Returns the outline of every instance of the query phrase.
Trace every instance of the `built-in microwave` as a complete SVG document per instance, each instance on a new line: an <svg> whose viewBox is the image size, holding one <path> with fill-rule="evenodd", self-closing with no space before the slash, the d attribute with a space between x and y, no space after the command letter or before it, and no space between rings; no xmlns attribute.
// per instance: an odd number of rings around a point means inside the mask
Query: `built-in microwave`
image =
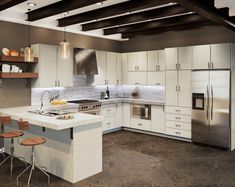
<svg viewBox="0 0 235 187"><path fill-rule="evenodd" d="M151 120L151 105L134 104L133 104L132 103L131 112L131 117L133 118L137 118L142 119Z"/></svg>

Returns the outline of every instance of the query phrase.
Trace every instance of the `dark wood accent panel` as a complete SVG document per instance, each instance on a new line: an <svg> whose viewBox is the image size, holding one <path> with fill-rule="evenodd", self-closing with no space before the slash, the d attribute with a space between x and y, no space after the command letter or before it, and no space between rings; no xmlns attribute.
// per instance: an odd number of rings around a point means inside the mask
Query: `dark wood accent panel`
<svg viewBox="0 0 235 187"><path fill-rule="evenodd" d="M0 72L0 78L13 79L24 78L22 79L30 78L28 79L34 78L38 78L38 73L4 73Z"/></svg>
<svg viewBox="0 0 235 187"><path fill-rule="evenodd" d="M134 32L130 32L124 33L122 34L122 38L131 38L139 36L139 37L141 36L152 35L156 35L161 34L167 32L171 32L188 30L201 29L203 27L215 26L216 25L212 22L205 21L205 22L194 23L190 23L188 24L175 26L171 27L167 27L148 30Z"/></svg>
<svg viewBox="0 0 235 187"><path fill-rule="evenodd" d="M0 11L4 10L16 5L24 2L28 0L1 0L0 3Z"/></svg>
<svg viewBox="0 0 235 187"><path fill-rule="evenodd" d="M28 20L30 21L34 21L51 16L69 11L84 7L100 2L100 0L87 0L83 1L79 0L65 0L52 4L49 5L32 11L28 13ZM104 1L106 0L102 0Z"/></svg>
<svg viewBox="0 0 235 187"><path fill-rule="evenodd" d="M172 0L143 0L145 1L137 0L133 0L125 2L98 9L83 13L71 16L64 18L58 20L59 23L58 26L62 27L89 21L92 21L97 19L104 18L117 15L140 10L148 8L153 8L151 7L167 4L172 2Z"/></svg>
<svg viewBox="0 0 235 187"><path fill-rule="evenodd" d="M82 25L82 30L85 31L86 31L108 27L120 25L127 24L140 21L144 21L144 20L160 18L164 17L171 16L184 13L189 12L189 10L184 8L184 7L178 5L174 5L174 6L165 7L161 8L153 9L146 11L129 15L121 16L116 18L112 18L104 20L86 24Z"/></svg>
<svg viewBox="0 0 235 187"><path fill-rule="evenodd" d="M188 23L192 23L206 21L206 19L196 14L188 14L190 15L185 15L169 18L154 21L150 21L143 23L139 23L126 26L117 27L108 29L104 29L104 35L108 35L120 33L131 32L135 32L145 30L160 28L186 24Z"/></svg>
<svg viewBox="0 0 235 187"><path fill-rule="evenodd" d="M22 63L33 64L38 62L38 58L36 57L35 57L33 62L25 62L24 57L16 56L18 57L12 56L6 56L0 55L0 62L9 62L18 63Z"/></svg>
<svg viewBox="0 0 235 187"><path fill-rule="evenodd" d="M194 11L200 15L213 22L217 24L223 25L224 26L234 31L235 31L235 24L229 17L225 16L224 15L219 13L219 12L214 6L209 8L204 3L204 2L197 0L174 0L182 6L191 10Z"/></svg>

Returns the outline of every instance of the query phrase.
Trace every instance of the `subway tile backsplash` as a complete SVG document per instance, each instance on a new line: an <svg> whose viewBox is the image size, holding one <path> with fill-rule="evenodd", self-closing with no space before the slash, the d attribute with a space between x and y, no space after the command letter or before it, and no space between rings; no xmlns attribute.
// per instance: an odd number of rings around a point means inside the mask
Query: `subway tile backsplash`
<svg viewBox="0 0 235 187"><path fill-rule="evenodd" d="M33 105L39 105L40 103L40 97L42 92L46 90L50 90L52 94L58 92L60 92L60 98L63 98L67 100L72 100L88 98L89 99L100 99L102 91L106 91L107 86L92 86L90 82L92 82L93 77L91 76L81 75L77 75L75 76L74 77L74 86L72 87L60 88L32 88L31 103ZM164 101L165 99L165 88L162 86L138 86L140 93L140 94L139 98L144 99L160 101ZM131 98L132 98L131 94L132 90L137 86L134 85L110 85L108 86L110 93L110 98L126 97ZM44 101L44 102L49 101L49 95L45 94Z"/></svg>

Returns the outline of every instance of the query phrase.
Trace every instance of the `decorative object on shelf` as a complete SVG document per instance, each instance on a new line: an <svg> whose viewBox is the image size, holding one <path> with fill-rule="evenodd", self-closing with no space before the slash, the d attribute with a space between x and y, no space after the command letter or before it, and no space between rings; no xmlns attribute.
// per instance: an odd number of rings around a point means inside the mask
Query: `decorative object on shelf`
<svg viewBox="0 0 235 187"><path fill-rule="evenodd" d="M10 56L14 57L18 57L20 54L18 50L12 50L14 49L10 50Z"/></svg>
<svg viewBox="0 0 235 187"><path fill-rule="evenodd" d="M2 50L2 54L5 56L10 56L10 50L7 48L3 48Z"/></svg>
<svg viewBox="0 0 235 187"><path fill-rule="evenodd" d="M135 87L132 91L131 95L134 97L139 97L140 93L139 92L139 88L137 87Z"/></svg>
<svg viewBox="0 0 235 187"><path fill-rule="evenodd" d="M64 35L64 39L61 43L60 41L60 50L61 58L64 59L69 59L70 57L70 43L66 41L66 27L64 27L64 33L63 31ZM65 19L65 15L68 13L64 13L64 17Z"/></svg>
<svg viewBox="0 0 235 187"><path fill-rule="evenodd" d="M28 47L26 47L24 53L24 57L26 62L32 62L34 59L33 49L31 48L30 33L30 21L27 23L29 23L28 26ZM31 9L28 9L28 11L29 13Z"/></svg>

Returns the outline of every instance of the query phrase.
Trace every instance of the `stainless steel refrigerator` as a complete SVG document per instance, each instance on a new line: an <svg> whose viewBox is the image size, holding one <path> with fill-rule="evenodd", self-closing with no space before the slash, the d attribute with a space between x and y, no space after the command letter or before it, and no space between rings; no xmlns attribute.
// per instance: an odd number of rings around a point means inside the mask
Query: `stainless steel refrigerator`
<svg viewBox="0 0 235 187"><path fill-rule="evenodd" d="M192 72L192 141L198 143L206 144L226 148L230 148L230 85L230 70L196 70Z"/></svg>

